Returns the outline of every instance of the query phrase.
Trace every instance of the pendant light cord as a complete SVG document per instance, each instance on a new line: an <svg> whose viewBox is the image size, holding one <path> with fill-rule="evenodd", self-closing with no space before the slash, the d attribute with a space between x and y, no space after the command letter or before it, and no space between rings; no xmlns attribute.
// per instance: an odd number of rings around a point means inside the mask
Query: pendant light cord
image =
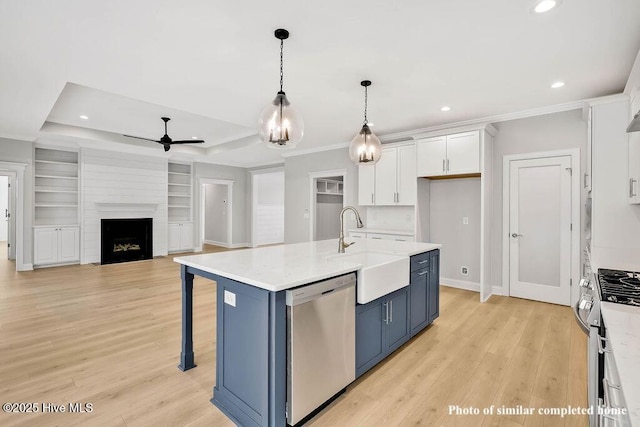
<svg viewBox="0 0 640 427"><path fill-rule="evenodd" d="M368 124L367 115L368 94L368 88L369 87L365 86L365 93L364 112L364 123L365 125Z"/></svg>
<svg viewBox="0 0 640 427"><path fill-rule="evenodd" d="M281 38L280 43L281 41L280 51L281 49L280 56L280 92L283 92L283 41Z"/></svg>

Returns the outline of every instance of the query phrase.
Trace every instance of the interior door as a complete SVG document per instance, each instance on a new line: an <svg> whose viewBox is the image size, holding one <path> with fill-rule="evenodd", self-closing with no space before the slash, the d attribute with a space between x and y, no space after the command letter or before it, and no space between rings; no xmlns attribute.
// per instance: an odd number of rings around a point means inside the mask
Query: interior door
<svg viewBox="0 0 640 427"><path fill-rule="evenodd" d="M571 156L553 157L510 161L509 202L509 243L510 295L518 297L570 306L570 285L571 271L570 267L571 225Z"/></svg>

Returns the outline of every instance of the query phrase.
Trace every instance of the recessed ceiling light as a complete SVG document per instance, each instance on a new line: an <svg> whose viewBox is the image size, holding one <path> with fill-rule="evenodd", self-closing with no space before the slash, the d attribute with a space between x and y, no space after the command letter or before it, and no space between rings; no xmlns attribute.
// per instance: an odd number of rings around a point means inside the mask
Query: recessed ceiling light
<svg viewBox="0 0 640 427"><path fill-rule="evenodd" d="M443 106L441 109L441 111L446 112L450 111L452 109L448 106Z"/></svg>
<svg viewBox="0 0 640 427"><path fill-rule="evenodd" d="M539 14L547 12L558 6L562 2L559 0L541 0L536 3L536 4L533 9L534 12Z"/></svg>
<svg viewBox="0 0 640 427"><path fill-rule="evenodd" d="M555 89L563 87L566 84L562 81L555 81L551 86L551 88Z"/></svg>
<svg viewBox="0 0 640 427"><path fill-rule="evenodd" d="M79 118L84 120L88 120L88 116L84 115L80 115Z"/></svg>
<svg viewBox="0 0 640 427"><path fill-rule="evenodd" d="M196 140L199 138L196 136L192 136L191 139Z"/></svg>

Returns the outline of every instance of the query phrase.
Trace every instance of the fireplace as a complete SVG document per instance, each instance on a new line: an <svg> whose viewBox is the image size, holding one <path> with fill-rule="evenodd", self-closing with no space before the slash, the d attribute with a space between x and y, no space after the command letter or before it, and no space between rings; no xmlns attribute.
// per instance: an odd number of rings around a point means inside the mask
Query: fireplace
<svg viewBox="0 0 640 427"><path fill-rule="evenodd" d="M126 218L124 219L101 219L101 264L107 264L141 260L152 259L153 255L152 228L153 218Z"/></svg>

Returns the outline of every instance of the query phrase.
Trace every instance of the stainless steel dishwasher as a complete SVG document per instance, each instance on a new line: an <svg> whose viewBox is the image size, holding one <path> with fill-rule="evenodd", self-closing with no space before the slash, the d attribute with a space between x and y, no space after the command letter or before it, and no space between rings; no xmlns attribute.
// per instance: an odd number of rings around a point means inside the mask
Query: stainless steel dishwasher
<svg viewBox="0 0 640 427"><path fill-rule="evenodd" d="M341 276L291 290L286 292L287 318L287 423L294 426L355 380L355 292L356 276L354 272Z"/></svg>

